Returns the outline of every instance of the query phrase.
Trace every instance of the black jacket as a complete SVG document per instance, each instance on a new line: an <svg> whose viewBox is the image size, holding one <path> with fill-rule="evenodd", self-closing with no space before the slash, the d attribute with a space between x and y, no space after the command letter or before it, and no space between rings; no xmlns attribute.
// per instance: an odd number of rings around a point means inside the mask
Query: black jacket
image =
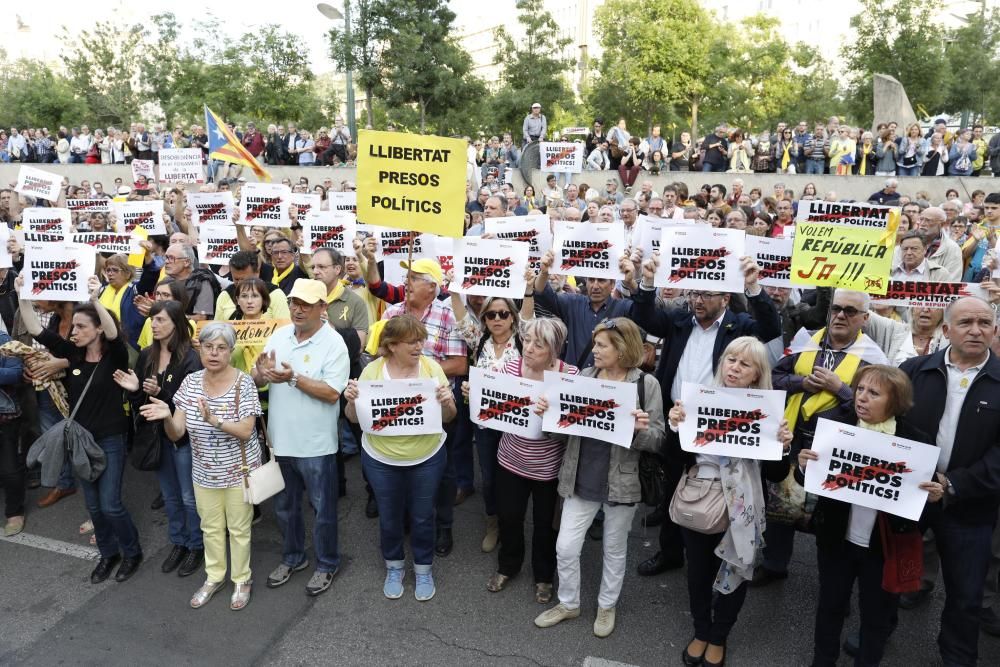
<svg viewBox="0 0 1000 667"><path fill-rule="evenodd" d="M960 414L953 447L946 474L954 488L955 495L946 497L945 510L959 522L966 524L995 524L1000 503L1000 360L991 352L988 360L968 389ZM928 434L930 443L936 442L940 421L944 413L947 393L947 373L944 355L948 353L949 347L932 354L911 358L899 367L910 377L914 392L914 408L906 415L911 423Z"/></svg>
<svg viewBox="0 0 1000 667"><path fill-rule="evenodd" d="M820 329L826 325L827 317L832 299L833 288L825 287L816 288L816 300L813 306L803 300L794 305L788 305L780 311L782 327L783 345L787 347L798 331L804 328L810 331Z"/></svg>
<svg viewBox="0 0 1000 667"><path fill-rule="evenodd" d="M202 369L200 357L196 350L189 348L184 358L176 362L172 362L165 372L155 374L161 389L156 398L167 403L173 413L175 409L173 398L185 378L190 374ZM140 388L138 392L128 392L128 399L131 405L133 415L138 414L138 408L147 402L148 397L141 387L143 380L152 376L147 371L149 356L153 348L149 346L140 352L134 368L135 373L140 382ZM186 432L183 437L174 444L179 447L189 444L189 438Z"/></svg>

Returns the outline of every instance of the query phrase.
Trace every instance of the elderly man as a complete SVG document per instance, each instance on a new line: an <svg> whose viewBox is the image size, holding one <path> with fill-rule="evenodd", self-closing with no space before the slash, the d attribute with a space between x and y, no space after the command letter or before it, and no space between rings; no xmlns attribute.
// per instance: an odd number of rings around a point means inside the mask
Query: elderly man
<svg viewBox="0 0 1000 667"><path fill-rule="evenodd" d="M928 261L926 258L928 241L920 231L915 230L905 233L899 243L898 263L894 262L891 274L892 279L915 281L934 282L946 282L950 280L946 270L935 262Z"/></svg>
<svg viewBox="0 0 1000 667"><path fill-rule="evenodd" d="M895 178L886 178L883 189L872 194L868 199L869 203L874 203L882 205L897 205L900 199L900 195L897 191L899 181Z"/></svg>
<svg viewBox="0 0 1000 667"><path fill-rule="evenodd" d="M337 467L339 400L349 376L348 351L340 334L324 324L322 317L326 309L326 286L318 280L297 279L289 295L292 323L277 330L269 339L251 374L257 386L269 385L269 405L268 438L286 486L276 497L275 509L283 539L283 560L267 578L267 587L274 588L286 584L293 574L308 567L309 562L305 552L305 525L302 497L304 491L315 513L313 542L317 563L316 569L306 586L306 595L317 596L328 589L339 569L337 514Z"/></svg>
<svg viewBox="0 0 1000 667"><path fill-rule="evenodd" d="M920 212L918 219L918 227L923 234L928 243L926 257L940 265L947 271L947 280L956 282L961 280L963 266L962 253L961 249L951 237L944 225L946 218L945 212L940 207L929 207ZM896 248L894 262L898 262L900 249Z"/></svg>
<svg viewBox="0 0 1000 667"><path fill-rule="evenodd" d="M213 320L216 301L224 286L228 286L228 281L223 285L220 278L206 268L195 268L196 258L193 250L189 245L182 243L171 243L165 254L165 272L169 277L184 283L189 297L187 313L192 320Z"/></svg>
<svg viewBox="0 0 1000 667"><path fill-rule="evenodd" d="M547 122L546 118L542 113L542 108L540 103L537 102L532 104L530 112L525 118L522 124L522 132L523 144L525 145L533 141L544 140L547 134Z"/></svg>
<svg viewBox="0 0 1000 667"><path fill-rule="evenodd" d="M345 266L344 256L337 249L324 247L314 251L311 266L315 279L323 283L327 291L325 298L327 305L326 319L333 328L353 328L357 332L362 349L365 345L370 325L367 305L358 294L347 288L344 282Z"/></svg>
<svg viewBox="0 0 1000 667"><path fill-rule="evenodd" d="M297 249L294 242L287 238L281 238L273 242L270 250L272 262L261 267L260 276L263 281L279 288L288 296L296 280L303 278L308 278L308 274L295 262Z"/></svg>

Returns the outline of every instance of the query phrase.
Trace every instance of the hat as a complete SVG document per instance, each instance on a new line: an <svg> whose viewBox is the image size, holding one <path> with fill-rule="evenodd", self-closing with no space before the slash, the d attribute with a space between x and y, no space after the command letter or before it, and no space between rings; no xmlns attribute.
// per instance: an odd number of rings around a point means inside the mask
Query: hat
<svg viewBox="0 0 1000 667"><path fill-rule="evenodd" d="M436 283L440 284L443 278L443 272L438 262L427 258L415 260L410 265L405 261L400 262L401 268L407 268L414 273L424 274L432 277Z"/></svg>
<svg viewBox="0 0 1000 667"><path fill-rule="evenodd" d="M241 176L242 177L236 178L237 182L242 183L246 183L247 181L247 179L246 178Z"/></svg>
<svg viewBox="0 0 1000 667"><path fill-rule="evenodd" d="M324 283L318 280L306 279L296 279L292 289L288 296L289 301L296 298L312 305L326 298L328 291Z"/></svg>
<svg viewBox="0 0 1000 667"><path fill-rule="evenodd" d="M537 102L533 103L531 108L541 108L541 104Z"/></svg>
<svg viewBox="0 0 1000 667"><path fill-rule="evenodd" d="M123 186L119 187L117 191L118 196L119 195L123 195L127 196L127 195L131 194L131 188L123 185Z"/></svg>

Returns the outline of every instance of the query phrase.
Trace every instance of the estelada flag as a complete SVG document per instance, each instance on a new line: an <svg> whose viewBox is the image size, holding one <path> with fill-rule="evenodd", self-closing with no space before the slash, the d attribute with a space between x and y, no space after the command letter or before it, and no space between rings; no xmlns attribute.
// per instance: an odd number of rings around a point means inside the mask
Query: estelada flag
<svg viewBox="0 0 1000 667"><path fill-rule="evenodd" d="M240 164L251 168L260 180L270 182L272 177L249 152L229 129L223 121L205 105L206 132L209 138L209 157L229 163Z"/></svg>

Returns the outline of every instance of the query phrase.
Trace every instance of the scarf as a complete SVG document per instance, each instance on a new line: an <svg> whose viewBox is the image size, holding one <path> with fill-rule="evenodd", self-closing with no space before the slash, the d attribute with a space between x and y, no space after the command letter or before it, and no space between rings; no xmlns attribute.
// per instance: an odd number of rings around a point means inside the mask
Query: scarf
<svg viewBox="0 0 1000 667"><path fill-rule="evenodd" d="M338 281L333 288L329 293L326 298L327 305L337 300L342 295L345 290L345 286L342 281Z"/></svg>
<svg viewBox="0 0 1000 667"><path fill-rule="evenodd" d="M858 426L865 429L876 432L891 435L895 434L897 425L895 416L877 424L871 424L859 419L858 422Z"/></svg>
<svg viewBox="0 0 1000 667"><path fill-rule="evenodd" d="M870 153L869 146L863 146L862 151L862 157L858 172L861 176L866 174L866 168L867 158Z"/></svg>
<svg viewBox="0 0 1000 667"><path fill-rule="evenodd" d="M714 553L722 560L713 588L721 594L733 593L744 582L752 578L754 570L761 558L764 544L763 535L766 526L764 497L759 464L756 460L729 457L719 457L719 467L723 493L729 513L730 523Z"/></svg>
<svg viewBox="0 0 1000 667"><path fill-rule="evenodd" d="M789 150L790 152L790 143L785 143L783 149L783 153L781 163L781 170L787 170L790 159Z"/></svg>
<svg viewBox="0 0 1000 667"><path fill-rule="evenodd" d="M65 376L65 372L60 372L53 379L42 382L32 382L35 390L40 391L44 390L48 392L54 404L64 418L69 416L70 411L67 390L60 380ZM16 340L12 340L0 345L0 354L7 356L16 356L25 361L32 358L46 358L48 354Z"/></svg>
<svg viewBox="0 0 1000 667"><path fill-rule="evenodd" d="M275 267L271 280L272 284L276 287L280 287L281 281L289 275L295 266L294 261L287 269L279 273Z"/></svg>
<svg viewBox="0 0 1000 667"><path fill-rule="evenodd" d="M129 286L130 285L126 284L120 288L116 293L111 285L107 285L102 291L99 297L99 301L108 311L113 313L120 322L122 318L121 313L121 306L123 298Z"/></svg>
<svg viewBox="0 0 1000 667"><path fill-rule="evenodd" d="M784 416L790 430L794 431L800 415L807 421L811 419L813 415L827 410L837 405L838 401L837 397L828 391L824 390L805 399L805 392L794 393L789 397ZM846 384L850 384L859 367L861 358L848 352L834 370L835 374ZM794 366L794 374L801 376L808 376L812 371L819 351L813 350L801 352ZM820 345L826 333L826 327L817 331L812 337L813 342ZM860 341L863 334L859 332L855 342Z"/></svg>

